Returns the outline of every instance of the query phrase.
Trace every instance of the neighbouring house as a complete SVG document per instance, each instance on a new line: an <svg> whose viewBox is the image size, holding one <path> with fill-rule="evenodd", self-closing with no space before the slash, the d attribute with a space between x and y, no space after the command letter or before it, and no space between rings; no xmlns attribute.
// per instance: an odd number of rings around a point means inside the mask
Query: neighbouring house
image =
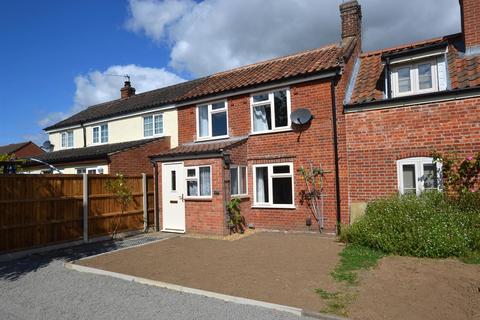
<svg viewBox="0 0 480 320"><path fill-rule="evenodd" d="M127 81L122 89L122 99L94 106L46 129L56 149L44 158L52 163L63 157L59 163L65 172L86 172L82 168L102 167L104 173L131 172L147 172L153 169L156 179L156 226L164 231L224 234L228 232L227 203L233 198L241 198L241 210L248 224L257 228L300 230L319 230L311 209L300 195L307 188L298 170L302 167L321 167L324 171L322 228L332 232L342 224L347 224L364 211L367 201L397 193L419 192L441 187L440 167L432 162L432 151L456 151L462 155L480 150L480 23L477 18L480 7L479 0L460 0L463 33L362 54L362 11L356 0L340 4L341 26L339 43L226 71L176 85L136 95ZM112 151L115 146L128 143L136 145ZM300 125L300 117L309 120Z"/></svg>
<svg viewBox="0 0 480 320"><path fill-rule="evenodd" d="M14 156L18 158L31 157L37 156L43 154L45 151L31 141L26 141L28 142L24 142L6 145L0 146L0 155L5 155Z"/></svg>

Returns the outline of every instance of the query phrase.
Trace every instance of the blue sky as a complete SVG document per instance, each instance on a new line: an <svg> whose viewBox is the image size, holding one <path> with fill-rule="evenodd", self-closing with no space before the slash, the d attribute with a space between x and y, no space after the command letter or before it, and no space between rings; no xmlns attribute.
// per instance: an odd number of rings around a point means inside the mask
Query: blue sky
<svg viewBox="0 0 480 320"><path fill-rule="evenodd" d="M184 0L92 0L72 1L54 0L17 0L4 3L0 12L0 26L2 33L0 52L0 145L28 140L40 143L45 140L41 128L95 103L117 98L123 81L121 77L107 76L112 73L130 73L137 93L233 67L338 41L340 32L338 6L341 0L206 0L202 1ZM404 0L360 0L364 14L364 49L368 50L443 35L460 31L458 0ZM385 15L385 12L395 12L397 16Z"/></svg>

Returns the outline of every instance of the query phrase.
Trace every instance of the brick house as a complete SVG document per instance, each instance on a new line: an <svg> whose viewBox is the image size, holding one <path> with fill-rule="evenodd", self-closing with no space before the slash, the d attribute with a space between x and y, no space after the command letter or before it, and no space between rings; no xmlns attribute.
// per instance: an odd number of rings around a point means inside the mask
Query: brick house
<svg viewBox="0 0 480 320"><path fill-rule="evenodd" d="M0 155L13 155L16 157L30 157L40 155L44 153L45 151L41 149L41 148L31 141L26 141L28 142L24 142L6 145L0 146Z"/></svg>

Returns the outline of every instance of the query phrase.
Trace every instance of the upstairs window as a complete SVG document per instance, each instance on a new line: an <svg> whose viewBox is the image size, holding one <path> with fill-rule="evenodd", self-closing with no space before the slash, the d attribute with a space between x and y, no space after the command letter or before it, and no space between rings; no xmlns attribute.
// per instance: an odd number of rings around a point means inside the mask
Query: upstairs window
<svg viewBox="0 0 480 320"><path fill-rule="evenodd" d="M421 157L417 158L411 158L399 160L397 162L398 189L401 194L409 194L413 193L418 195L424 191L431 190L440 189L440 181L441 165L437 163L433 163L433 159L428 157Z"/></svg>
<svg viewBox="0 0 480 320"><path fill-rule="evenodd" d="M392 93L393 97L397 97L420 94L439 91L446 90L446 73L445 60L443 56L436 58L431 58L427 60L418 60L414 62L403 63L393 63L391 75Z"/></svg>
<svg viewBox="0 0 480 320"><path fill-rule="evenodd" d="M69 131L61 133L61 144L62 148L72 148L74 147L73 132L74 131Z"/></svg>
<svg viewBox="0 0 480 320"><path fill-rule="evenodd" d="M93 143L95 144L104 143L108 143L108 125L106 124L104 124L99 126L93 127Z"/></svg>
<svg viewBox="0 0 480 320"><path fill-rule="evenodd" d="M144 137L150 137L163 135L163 114L159 114L157 115L152 115L146 116L143 118L144 122Z"/></svg>
<svg viewBox="0 0 480 320"><path fill-rule="evenodd" d="M228 137L228 124L227 105L226 101L203 105L199 105L197 108L197 134L198 140L202 140L216 138Z"/></svg>
<svg viewBox="0 0 480 320"><path fill-rule="evenodd" d="M251 96L252 133L261 133L285 129L289 128L291 124L289 116L290 114L290 92L286 89L265 93L255 94Z"/></svg>

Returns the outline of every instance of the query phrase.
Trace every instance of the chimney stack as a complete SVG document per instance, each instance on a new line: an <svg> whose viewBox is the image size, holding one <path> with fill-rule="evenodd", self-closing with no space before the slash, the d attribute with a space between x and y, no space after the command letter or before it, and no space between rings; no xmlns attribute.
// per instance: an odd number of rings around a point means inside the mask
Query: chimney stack
<svg viewBox="0 0 480 320"><path fill-rule="evenodd" d="M480 0L460 0L461 13L462 27L462 33L464 38L466 50L466 54L480 54Z"/></svg>
<svg viewBox="0 0 480 320"><path fill-rule="evenodd" d="M135 88L131 86L131 82L128 80L124 82L124 87L120 89L122 99L126 99L134 95L135 95Z"/></svg>
<svg viewBox="0 0 480 320"><path fill-rule="evenodd" d="M342 39L344 40L350 37L357 37L361 42L362 20L362 16L361 7L357 1L358 0L354 0L345 2L340 5L340 11L342 27Z"/></svg>

